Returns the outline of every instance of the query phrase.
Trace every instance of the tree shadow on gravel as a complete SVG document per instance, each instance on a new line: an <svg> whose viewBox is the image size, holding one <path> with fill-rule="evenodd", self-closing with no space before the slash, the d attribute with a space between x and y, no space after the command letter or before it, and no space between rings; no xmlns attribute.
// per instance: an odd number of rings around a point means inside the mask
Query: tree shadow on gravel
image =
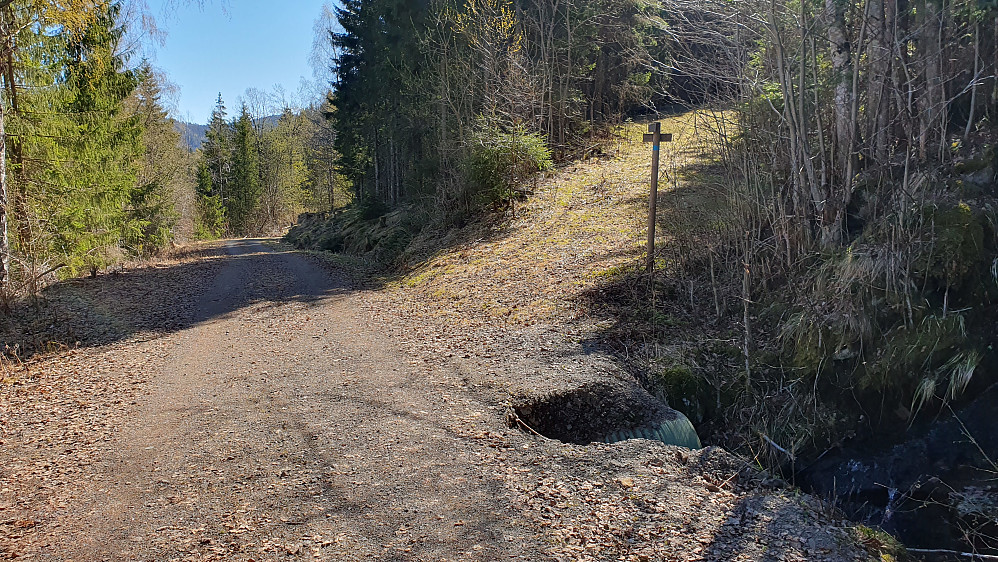
<svg viewBox="0 0 998 562"><path fill-rule="evenodd" d="M456 552L477 559L507 559L510 552L524 546L521 540L511 543L508 537L522 531L509 524L517 515L506 503L497 502L492 509L484 510L469 497L468 482L475 482L474 487L482 497L501 498L507 491L499 481L484 477L492 468L485 465L463 464L460 472L450 473L435 462L422 466L417 462L400 471L388 460L396 450L433 449L431 435L442 435L471 445L478 442L476 438L457 431L431 412L418 413L379 397L362 397L352 392L326 392L314 394L325 404L339 403L360 413L362 419L354 429L360 439L346 440L312 428L304 422L292 429L302 435L299 453L314 467L334 467L346 463L357 472L353 475L322 473L318 481L319 494L308 491L293 499L304 516L320 528L327 513L354 540L359 538L369 546L381 546L383 554L366 558L374 560L432 560L455 557ZM418 429L400 441L392 440L378 431L400 419ZM410 380L399 384L399 390L410 387ZM384 451L383 456L370 457L373 451ZM421 453L412 452L418 462Z"/></svg>
<svg viewBox="0 0 998 562"><path fill-rule="evenodd" d="M346 281L311 260L296 253L276 250L264 240L231 240L218 245L183 250L164 261L132 269L86 278L72 279L49 286L39 296L18 301L8 313L0 314L0 352L9 359L26 360L38 354L82 347L99 346L138 337L156 337L185 329L260 303L298 303L314 304L327 298L348 293L351 289Z"/></svg>
<svg viewBox="0 0 998 562"><path fill-rule="evenodd" d="M862 544L849 528L835 523L842 518L827 505L815 499L800 495L781 481L771 479L755 471L751 462L742 462L727 454L713 454L721 449L710 449L685 464L686 481L705 481L709 493L697 500L693 513L720 513L724 520L701 544L704 550L700 554L703 560L743 560L750 561L815 560L870 560L870 545ZM722 495L725 491L736 494L737 498L722 509L718 503L726 503Z"/></svg>

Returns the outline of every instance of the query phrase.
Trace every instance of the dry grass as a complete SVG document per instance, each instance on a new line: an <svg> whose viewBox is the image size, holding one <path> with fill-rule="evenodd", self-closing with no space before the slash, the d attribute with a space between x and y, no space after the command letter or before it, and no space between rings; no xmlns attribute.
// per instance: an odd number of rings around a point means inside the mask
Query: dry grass
<svg viewBox="0 0 998 562"><path fill-rule="evenodd" d="M562 167L538 181L533 195L516 207L512 219L495 231L481 224L468 227L458 236L467 242L435 254L393 285L394 290L405 293L439 315L452 315L522 326L567 319L574 320L589 316L580 298L588 290L639 267L644 256L651 148L640 141L646 124L628 124L620 129L614 142L607 149L610 154ZM663 144L661 189L664 197L681 185L679 173L688 163L696 140L691 113L664 119L663 130L675 133L675 142ZM660 246L667 245L674 234L666 227L659 237Z"/></svg>
<svg viewBox="0 0 998 562"><path fill-rule="evenodd" d="M785 382L769 346L765 355L753 350L753 377L750 384L744 369L741 283L743 271L738 243L743 202L732 199L730 180L709 159L721 133L714 125L725 120L725 114L701 115L689 113L664 119L663 131L675 133L674 142L663 145L662 152L655 276L644 274L647 210L651 148L640 141L647 124L627 124L604 156L567 165L539 180L533 193L503 225L475 224L461 230L422 235L416 246L441 249L389 286L379 306L402 318L421 317L440 320L442 338L462 342L478 341L491 351L496 332L535 333L555 331L590 349L599 348L615 352L648 390L693 418L705 440L754 457L770 449L759 432L795 452L825 429L830 417L815 405L815 396ZM762 320L752 315L754 340L767 345L775 341ZM775 449L769 466L778 466L787 456Z"/></svg>

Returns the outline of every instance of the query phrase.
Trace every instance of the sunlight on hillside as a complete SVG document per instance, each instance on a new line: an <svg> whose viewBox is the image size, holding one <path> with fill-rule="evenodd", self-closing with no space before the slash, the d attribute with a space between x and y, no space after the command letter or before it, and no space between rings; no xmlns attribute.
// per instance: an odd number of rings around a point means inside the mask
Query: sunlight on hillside
<svg viewBox="0 0 998 562"><path fill-rule="evenodd" d="M574 163L550 173L538 183L535 193L515 209L515 215L504 228L470 247L457 247L437 255L402 279L398 285L442 306L437 314L484 314L486 318L503 319L514 324L529 325L563 314L575 319L585 314L574 299L603 279L637 268L644 257L651 156L651 146L640 141L648 125L631 123L620 128L615 139L605 148L609 154ZM660 191L665 192L680 186L679 170L693 157L693 149L699 139L694 127L693 112L663 119L663 131L674 133L674 142L662 144ZM659 244L667 244L669 233L668 225L659 235Z"/></svg>

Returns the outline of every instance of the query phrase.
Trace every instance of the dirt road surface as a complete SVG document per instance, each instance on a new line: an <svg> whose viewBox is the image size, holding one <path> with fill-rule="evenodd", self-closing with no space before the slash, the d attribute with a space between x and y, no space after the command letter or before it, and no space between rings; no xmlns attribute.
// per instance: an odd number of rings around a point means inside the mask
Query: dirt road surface
<svg viewBox="0 0 998 562"><path fill-rule="evenodd" d="M305 256L280 250L262 240L224 242L212 256L104 281L128 285L128 298L150 303L148 315L129 303L134 327L111 341L51 355L6 370L0 393L0 558L23 560L459 560L556 559L657 560L836 560L865 558L844 528L811 499L746 478L743 463L716 449L694 452L639 439L612 445L573 446L506 426L507 380L518 374L475 364L473 356L460 365L430 360L397 340L419 340L424 326L397 322L390 330L336 272Z"/></svg>

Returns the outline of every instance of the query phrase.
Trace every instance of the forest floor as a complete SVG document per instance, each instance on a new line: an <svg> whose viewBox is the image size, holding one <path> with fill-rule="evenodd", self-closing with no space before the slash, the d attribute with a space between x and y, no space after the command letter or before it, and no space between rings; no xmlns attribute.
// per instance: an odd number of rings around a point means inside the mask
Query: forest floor
<svg viewBox="0 0 998 562"><path fill-rule="evenodd" d="M821 503L754 472L750 462L715 448L693 451L645 440L583 446L556 441L509 425L510 404L521 396L561 392L596 382L637 386L612 358L587 343L604 321L587 313L576 297L613 268L627 267L640 253L627 209L640 213L643 171L627 153L641 148L633 140L623 143L620 157L564 169L538 185L536 194L502 230L467 229L410 276L376 289L352 282L341 263L289 251L274 241L240 240L197 246L163 261L115 274L57 285L25 318L52 334L21 347L42 351L24 362L7 360L0 378L0 558L23 560L370 560L867 560L880 540L843 522ZM8 325L5 342L30 337Z"/></svg>

